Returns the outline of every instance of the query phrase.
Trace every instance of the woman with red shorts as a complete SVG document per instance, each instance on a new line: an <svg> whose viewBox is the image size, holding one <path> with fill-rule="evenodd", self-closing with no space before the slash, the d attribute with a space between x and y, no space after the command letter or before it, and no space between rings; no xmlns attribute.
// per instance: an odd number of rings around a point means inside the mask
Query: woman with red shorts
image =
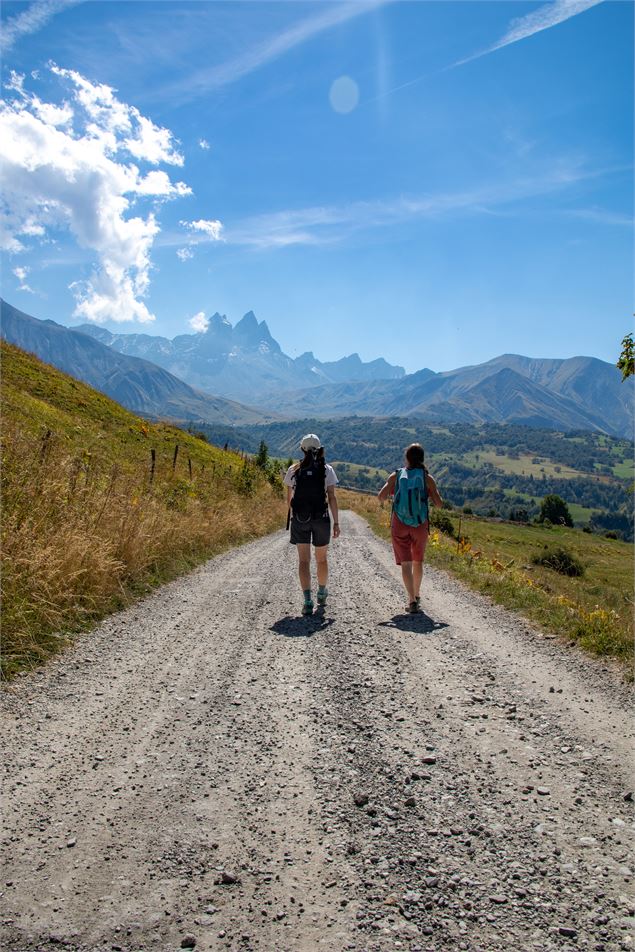
<svg viewBox="0 0 635 952"><path fill-rule="evenodd" d="M424 449L419 443L413 443L405 451L405 466L391 475L378 494L381 502L393 496L393 505L391 519L391 536L396 563L401 566L403 582L408 596L408 612L415 613L420 610L420 589L423 571L423 563L429 531L428 508L430 503L440 507L442 503L435 481L424 466Z"/></svg>

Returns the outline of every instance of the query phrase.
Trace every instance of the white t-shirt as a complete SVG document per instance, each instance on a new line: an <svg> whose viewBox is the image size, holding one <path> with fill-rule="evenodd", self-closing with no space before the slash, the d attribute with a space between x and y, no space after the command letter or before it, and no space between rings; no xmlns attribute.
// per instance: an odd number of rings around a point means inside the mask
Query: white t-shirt
<svg viewBox="0 0 635 952"><path fill-rule="evenodd" d="M325 462L325 484L326 488L333 487L338 484L338 479L332 466ZM295 489L295 477L298 464L294 464L288 469L283 481L285 485L289 487L293 490Z"/></svg>

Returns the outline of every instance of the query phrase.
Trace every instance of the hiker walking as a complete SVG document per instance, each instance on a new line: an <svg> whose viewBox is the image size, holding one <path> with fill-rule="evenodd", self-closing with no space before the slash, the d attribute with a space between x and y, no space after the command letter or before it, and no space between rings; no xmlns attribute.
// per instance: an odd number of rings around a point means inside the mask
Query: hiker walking
<svg viewBox="0 0 635 952"><path fill-rule="evenodd" d="M378 494L380 501L393 497L391 520L391 537L396 564L401 566L403 582L408 596L408 613L420 612L420 589L423 571L423 563L429 531L428 509L430 500L435 506L443 505L435 481L424 466L424 449L419 443L413 443L405 449L404 467L392 473Z"/></svg>
<svg viewBox="0 0 635 952"><path fill-rule="evenodd" d="M333 538L337 539L340 534L338 518L338 508L335 491L338 480L332 467L325 462L324 449L316 434L308 434L301 440L300 447L304 455L301 461L289 467L284 479L287 490L289 508L290 542L297 546L299 577L304 598L302 615L311 615L314 607L311 588L311 543L314 547L318 579L317 600L318 607L326 607L328 572L327 551L331 536L331 521L329 517L329 508L333 518Z"/></svg>

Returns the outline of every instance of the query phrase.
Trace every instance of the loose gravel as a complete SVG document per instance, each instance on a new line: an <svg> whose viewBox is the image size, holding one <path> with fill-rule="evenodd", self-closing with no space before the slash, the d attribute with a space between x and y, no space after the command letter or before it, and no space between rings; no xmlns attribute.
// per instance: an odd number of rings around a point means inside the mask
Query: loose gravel
<svg viewBox="0 0 635 952"><path fill-rule="evenodd" d="M632 695L613 669L538 631L441 572L425 569L421 615L406 615L398 574L389 549L355 514L342 513L342 538L332 545L329 605L323 615L300 619L294 552L284 531L227 553L103 623L60 658L5 690L2 746L4 773L0 942L3 949L89 952L184 949L277 952L420 950L547 952L571 949L605 951L634 949Z"/></svg>

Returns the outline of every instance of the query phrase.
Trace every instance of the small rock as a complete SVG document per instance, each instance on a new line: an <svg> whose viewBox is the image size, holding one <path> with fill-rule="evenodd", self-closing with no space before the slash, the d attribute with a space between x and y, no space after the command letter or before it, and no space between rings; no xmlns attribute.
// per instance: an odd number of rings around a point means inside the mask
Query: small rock
<svg viewBox="0 0 635 952"><path fill-rule="evenodd" d="M436 764L437 759L435 755L431 754L425 754L421 759L423 764L430 765Z"/></svg>
<svg viewBox="0 0 635 952"><path fill-rule="evenodd" d="M367 794L363 793L356 793L353 798L355 805L360 808L368 804L369 802L369 798Z"/></svg>
<svg viewBox="0 0 635 952"><path fill-rule="evenodd" d="M500 904L505 904L508 900L506 896L501 894L495 894L490 897L490 899L493 903Z"/></svg>
<svg viewBox="0 0 635 952"><path fill-rule="evenodd" d="M574 938L577 934L577 930L573 928L564 926L560 926L558 930L560 935L571 938Z"/></svg>
<svg viewBox="0 0 635 952"><path fill-rule="evenodd" d="M585 847L590 847L594 846L597 842L596 838L592 836L583 836L578 841L580 846Z"/></svg>
<svg viewBox="0 0 635 952"><path fill-rule="evenodd" d="M186 949L193 949L196 945L196 939L194 935L188 933L182 938L181 943L181 948Z"/></svg>
<svg viewBox="0 0 635 952"><path fill-rule="evenodd" d="M238 883L239 879L231 873L227 871L223 870L219 877L214 881L219 885L233 885Z"/></svg>
<svg viewBox="0 0 635 952"><path fill-rule="evenodd" d="M624 801L628 802L632 802L633 800L634 795L632 791L629 791L624 794L623 799Z"/></svg>
<svg viewBox="0 0 635 952"><path fill-rule="evenodd" d="M416 806L416 801L414 796L409 796L404 802L406 807L411 807L411 808Z"/></svg>
<svg viewBox="0 0 635 952"><path fill-rule="evenodd" d="M545 787L537 787L536 790L537 794L541 796L546 796L550 795L550 789Z"/></svg>
<svg viewBox="0 0 635 952"><path fill-rule="evenodd" d="M66 845L69 849L75 846L77 841L76 837L72 837L67 840Z"/></svg>

